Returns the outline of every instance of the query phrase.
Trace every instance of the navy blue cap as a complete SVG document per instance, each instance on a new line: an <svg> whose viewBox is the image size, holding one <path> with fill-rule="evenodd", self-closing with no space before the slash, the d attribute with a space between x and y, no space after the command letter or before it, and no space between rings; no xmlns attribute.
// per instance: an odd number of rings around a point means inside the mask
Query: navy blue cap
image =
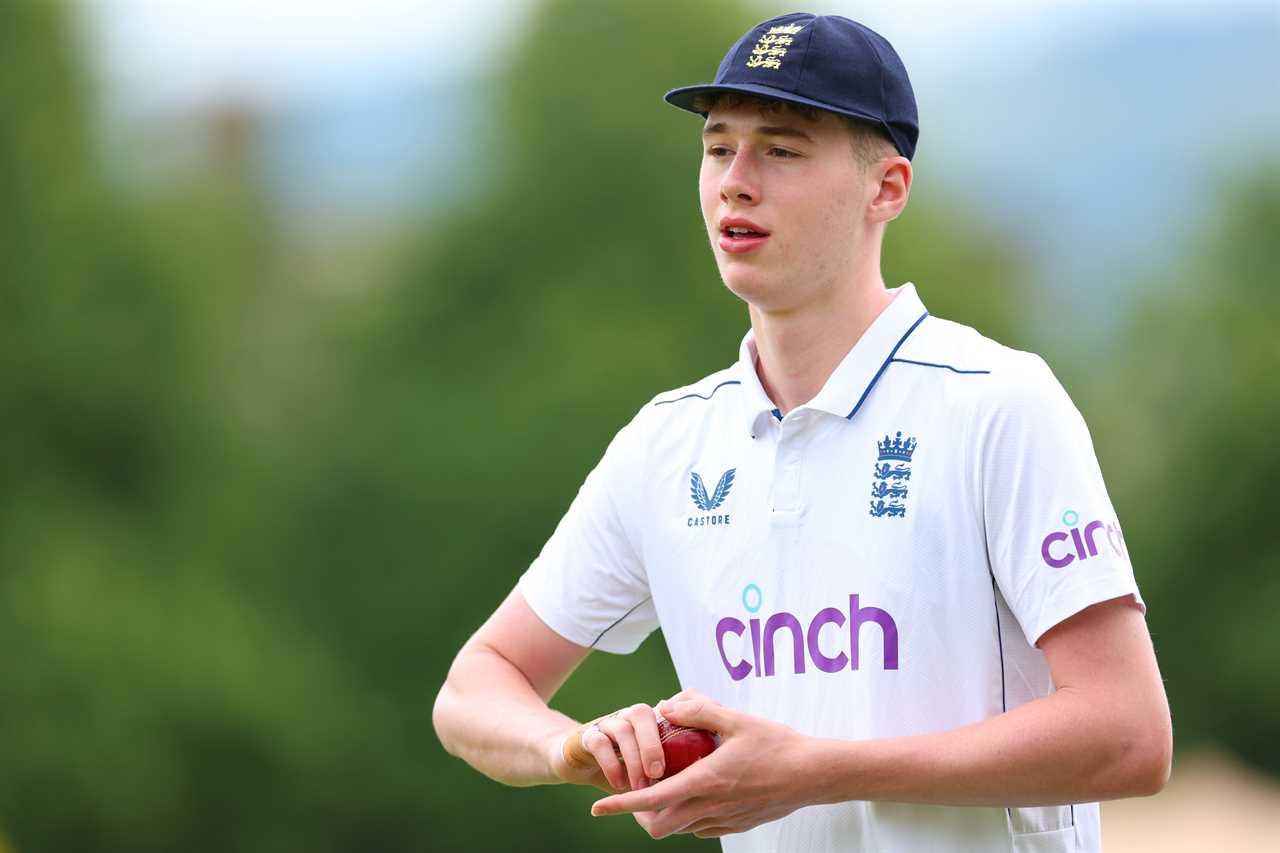
<svg viewBox="0 0 1280 853"><path fill-rule="evenodd" d="M736 42L722 60L713 83L676 88L666 93L664 99L672 105L707 116L692 105L697 94L727 91L744 93L791 102L863 119L884 127L899 153L910 160L914 153L919 132L916 101L904 64L888 41L867 27L842 16L798 12L778 16L756 25Z"/></svg>

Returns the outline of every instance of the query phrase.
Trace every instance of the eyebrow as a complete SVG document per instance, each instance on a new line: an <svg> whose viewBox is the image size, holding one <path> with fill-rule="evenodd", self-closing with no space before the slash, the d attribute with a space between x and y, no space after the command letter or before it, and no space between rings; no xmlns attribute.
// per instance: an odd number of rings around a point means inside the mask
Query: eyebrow
<svg viewBox="0 0 1280 853"><path fill-rule="evenodd" d="M761 136L768 136L798 138L813 143L814 139L802 130L789 126L761 126L754 131ZM728 125L722 121L705 127L702 133L703 138L728 131Z"/></svg>

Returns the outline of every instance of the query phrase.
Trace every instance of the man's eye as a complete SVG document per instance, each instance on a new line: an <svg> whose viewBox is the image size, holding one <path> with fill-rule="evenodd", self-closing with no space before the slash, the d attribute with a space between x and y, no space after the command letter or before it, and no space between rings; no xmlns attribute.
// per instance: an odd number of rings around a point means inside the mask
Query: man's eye
<svg viewBox="0 0 1280 853"><path fill-rule="evenodd" d="M768 152L781 159L793 159L799 156L783 148L771 147ZM720 158L730 153L728 149L721 146L714 146L707 150L708 156L715 158Z"/></svg>

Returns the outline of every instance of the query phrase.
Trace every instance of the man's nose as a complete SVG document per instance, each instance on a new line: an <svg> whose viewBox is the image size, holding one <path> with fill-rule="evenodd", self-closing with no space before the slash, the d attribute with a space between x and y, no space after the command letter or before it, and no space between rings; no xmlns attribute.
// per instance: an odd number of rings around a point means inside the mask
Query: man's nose
<svg viewBox="0 0 1280 853"><path fill-rule="evenodd" d="M720 193L723 201L754 203L758 201L760 195L757 177L749 154L739 151L734 157L722 180Z"/></svg>

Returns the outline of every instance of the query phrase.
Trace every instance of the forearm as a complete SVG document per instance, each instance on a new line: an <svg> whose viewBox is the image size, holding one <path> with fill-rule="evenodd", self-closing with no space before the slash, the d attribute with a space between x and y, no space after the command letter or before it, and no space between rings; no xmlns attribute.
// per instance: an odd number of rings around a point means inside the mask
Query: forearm
<svg viewBox="0 0 1280 853"><path fill-rule="evenodd" d="M518 669L496 652L482 647L468 647L458 656L437 698L433 711L433 724L444 748L490 778L508 785L525 786L559 782L550 764L550 745L563 739L578 723L562 713L550 709Z"/></svg>
<svg viewBox="0 0 1280 853"><path fill-rule="evenodd" d="M1162 787L1168 771L1168 733L1135 727L1122 708L1098 704L1093 699L1070 690L1059 691L982 722L942 733L857 742L815 739L807 743L819 772L812 801L826 803L853 800L875 800L963 806L1026 806L1075 803L1154 793Z"/></svg>

